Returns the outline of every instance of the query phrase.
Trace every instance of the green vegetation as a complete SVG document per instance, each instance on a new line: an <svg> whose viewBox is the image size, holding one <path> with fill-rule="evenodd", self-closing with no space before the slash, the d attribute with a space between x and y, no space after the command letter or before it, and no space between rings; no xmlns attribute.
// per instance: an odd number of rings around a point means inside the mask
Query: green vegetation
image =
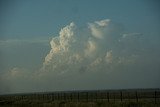
<svg viewBox="0 0 160 107"><path fill-rule="evenodd" d="M38 101L21 101L9 102L5 101L3 102L4 103L0 102L0 107L160 107L160 103L154 104L156 103L146 102L141 101L139 102L126 102L128 101L122 102L112 102L100 101L84 102L72 102L56 101L57 102L49 101L40 102Z"/></svg>
<svg viewBox="0 0 160 107"><path fill-rule="evenodd" d="M62 92L42 93L22 94L16 94L4 95L0 95L0 107L160 107L160 90L150 89L143 89L139 90L108 90L88 91L78 91Z"/></svg>

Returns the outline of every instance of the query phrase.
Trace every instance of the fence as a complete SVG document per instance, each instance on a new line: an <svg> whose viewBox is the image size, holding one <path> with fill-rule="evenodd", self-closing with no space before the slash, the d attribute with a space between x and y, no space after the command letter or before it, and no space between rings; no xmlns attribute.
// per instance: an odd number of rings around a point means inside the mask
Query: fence
<svg viewBox="0 0 160 107"><path fill-rule="evenodd" d="M69 101L73 102L76 101L78 102L83 101L87 102L96 101L102 101L113 102L120 101L118 102L129 101L133 101L137 102L142 101L151 101L155 103L160 102L160 90L137 90L139 91L131 90L132 91L128 90L110 91L102 91L98 90L100 91L78 91L66 92L62 92L44 93L39 93L25 94L7 95L1 95L0 97L0 101L7 100L32 100L55 101Z"/></svg>

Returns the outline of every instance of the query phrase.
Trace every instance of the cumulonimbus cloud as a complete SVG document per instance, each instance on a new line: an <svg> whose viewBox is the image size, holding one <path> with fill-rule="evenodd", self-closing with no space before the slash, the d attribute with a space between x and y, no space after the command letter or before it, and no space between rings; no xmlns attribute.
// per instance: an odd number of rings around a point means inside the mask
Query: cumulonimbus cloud
<svg viewBox="0 0 160 107"><path fill-rule="evenodd" d="M8 72L1 76L1 78L5 84L15 84L11 89L12 91L15 86L15 92L26 88L27 91L47 90L47 87L52 90L53 89L72 89L73 87L78 89L82 89L83 85L81 86L80 84L88 83L88 85L84 86L89 86L88 80L97 78L97 75L105 73L112 72L120 72L125 69L129 70L136 69L135 66L144 63L141 58L144 58L147 52L146 49L146 45L142 34L138 33L124 33L123 27L113 22L109 19L97 21L87 24L86 28L80 28L73 22L66 26L67 27L62 28L58 36L52 38L50 42L51 47L50 51L46 56L44 60L43 64L41 68L35 72L28 73L23 70L18 68L14 68ZM6 81L10 81L10 83L4 82Z"/></svg>
<svg viewBox="0 0 160 107"><path fill-rule="evenodd" d="M50 40L51 49L47 56L45 58L41 71L46 72L64 73L67 72L85 72L83 71L90 72L99 72L101 71L106 72L110 71L110 67L108 66L116 66L119 64L125 63L128 64L132 62L133 63L138 55L136 51L140 51L140 49L138 49L137 42L139 42L139 39L141 35L137 33L127 34L123 34L122 28L117 25L112 23L110 19L104 19L106 20L96 21L92 23L89 23L85 30L83 29L78 28L73 22L68 25L62 29L57 37L53 37L51 41ZM129 49L125 48L129 43ZM134 42L131 41L133 40ZM98 69L95 68L100 68Z"/></svg>

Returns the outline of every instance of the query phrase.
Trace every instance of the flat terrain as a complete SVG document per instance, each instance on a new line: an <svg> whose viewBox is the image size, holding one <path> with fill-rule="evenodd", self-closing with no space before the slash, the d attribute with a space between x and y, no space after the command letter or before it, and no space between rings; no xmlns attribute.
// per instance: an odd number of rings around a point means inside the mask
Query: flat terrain
<svg viewBox="0 0 160 107"><path fill-rule="evenodd" d="M94 90L88 91L90 90L84 91L70 91L52 92L30 93L1 95L0 96L0 107L160 107L160 89L129 89L127 90Z"/></svg>

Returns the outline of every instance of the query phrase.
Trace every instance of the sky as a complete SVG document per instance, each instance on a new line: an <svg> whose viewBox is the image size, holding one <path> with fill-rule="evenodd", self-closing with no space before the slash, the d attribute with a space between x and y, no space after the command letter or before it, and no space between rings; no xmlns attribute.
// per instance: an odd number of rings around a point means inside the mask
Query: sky
<svg viewBox="0 0 160 107"><path fill-rule="evenodd" d="M28 92L66 90L78 90L111 89L145 88L160 88L160 56L160 42L160 4L159 0L89 0L11 0L1 0L0 3L0 77L0 94L7 93Z"/></svg>

